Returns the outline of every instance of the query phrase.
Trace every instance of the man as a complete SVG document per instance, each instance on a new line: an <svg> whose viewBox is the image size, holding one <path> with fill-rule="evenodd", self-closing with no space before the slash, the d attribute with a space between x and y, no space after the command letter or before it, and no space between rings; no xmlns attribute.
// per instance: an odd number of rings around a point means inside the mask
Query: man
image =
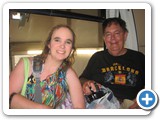
<svg viewBox="0 0 160 120"><path fill-rule="evenodd" d="M139 91L144 88L145 84L145 58L144 54L140 53L140 52L125 48L125 42L127 38L128 32L125 21L119 18L107 18L103 23L103 37L106 47L106 49L102 51L95 53L90 59L88 63L88 64L80 77L83 87L84 94L91 94L91 89L96 92L96 88L94 84L95 82L106 87L110 88L121 104L121 108L139 108L137 103L136 101L136 97Z"/></svg>

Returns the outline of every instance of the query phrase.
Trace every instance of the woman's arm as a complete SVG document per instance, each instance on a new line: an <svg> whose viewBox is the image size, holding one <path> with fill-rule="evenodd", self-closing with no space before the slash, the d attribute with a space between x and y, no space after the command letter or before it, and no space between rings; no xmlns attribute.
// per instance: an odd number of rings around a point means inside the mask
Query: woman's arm
<svg viewBox="0 0 160 120"><path fill-rule="evenodd" d="M54 109L52 108L51 107L46 105L33 102L34 101L29 100L21 95L19 94L15 94L12 98L12 100L10 104L10 108L15 109Z"/></svg>
<svg viewBox="0 0 160 120"><path fill-rule="evenodd" d="M50 107L45 105L39 104L29 100L21 95L20 93L24 83L24 64L22 59L20 59L20 60L14 69L11 73L10 75L9 88L9 95L11 96L12 93L16 93L18 94L14 94L10 100L11 100L10 103L10 108L19 109L19 108L24 109L29 109L33 108L31 109L42 108L50 108ZM31 74L31 70L30 69L29 75ZM30 67L31 69L31 65L30 63Z"/></svg>
<svg viewBox="0 0 160 120"><path fill-rule="evenodd" d="M66 78L67 78L67 82L69 87L69 90L71 97L72 102L75 109L80 108L85 108L85 102L83 93L81 84L79 79L77 75L73 69L71 68L70 67L67 71Z"/></svg>
<svg viewBox="0 0 160 120"><path fill-rule="evenodd" d="M9 79L9 92L10 96L13 92L17 93L20 93L24 82L24 64L22 59L20 59L20 60L15 67L11 73Z"/></svg>

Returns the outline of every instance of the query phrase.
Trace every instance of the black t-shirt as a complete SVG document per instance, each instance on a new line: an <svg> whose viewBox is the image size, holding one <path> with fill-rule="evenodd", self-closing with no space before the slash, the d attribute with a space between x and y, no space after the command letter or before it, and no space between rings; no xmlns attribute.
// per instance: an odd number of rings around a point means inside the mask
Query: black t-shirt
<svg viewBox="0 0 160 120"><path fill-rule="evenodd" d="M88 63L88 64L80 77L81 78L82 77L91 80L93 80L111 89L116 97L120 99L131 99L131 100L136 98L137 94L140 90L144 88L145 84L145 57L142 53L128 49L127 50L126 54L119 56L113 56L108 53L108 50L101 51L94 54L90 59Z"/></svg>

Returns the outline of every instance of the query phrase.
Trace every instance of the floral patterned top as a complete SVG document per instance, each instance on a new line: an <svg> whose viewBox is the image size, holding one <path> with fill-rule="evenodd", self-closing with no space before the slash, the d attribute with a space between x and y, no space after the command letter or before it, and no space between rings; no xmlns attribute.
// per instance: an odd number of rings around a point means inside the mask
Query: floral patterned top
<svg viewBox="0 0 160 120"><path fill-rule="evenodd" d="M69 108L73 108L70 96L68 90L68 85L66 81L66 71L63 70L65 63L62 63L62 64L55 73L54 73L50 75L44 80L40 82L42 97L42 104L45 104L54 108L65 109ZM35 97L35 89L36 81L32 73L31 75L28 79L26 89L26 94L25 94L28 99L34 101Z"/></svg>

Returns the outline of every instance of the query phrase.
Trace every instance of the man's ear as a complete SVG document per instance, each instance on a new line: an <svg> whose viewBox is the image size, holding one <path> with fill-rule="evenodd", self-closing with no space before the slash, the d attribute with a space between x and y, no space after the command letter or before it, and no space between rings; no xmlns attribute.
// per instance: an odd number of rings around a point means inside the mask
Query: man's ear
<svg viewBox="0 0 160 120"><path fill-rule="evenodd" d="M125 32L125 36L124 34L125 38L125 42L126 41L128 36L128 32Z"/></svg>
<svg viewBox="0 0 160 120"><path fill-rule="evenodd" d="M105 39L105 35L104 34L102 38L103 38L104 41Z"/></svg>

